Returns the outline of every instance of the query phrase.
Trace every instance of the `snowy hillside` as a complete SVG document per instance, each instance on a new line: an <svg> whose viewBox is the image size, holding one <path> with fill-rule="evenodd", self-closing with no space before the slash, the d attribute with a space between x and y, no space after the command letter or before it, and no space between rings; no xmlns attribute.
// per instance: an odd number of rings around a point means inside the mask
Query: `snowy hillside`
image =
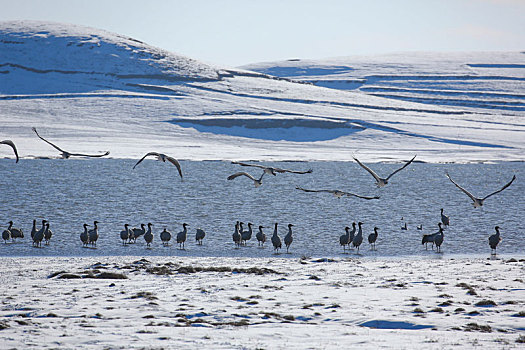
<svg viewBox="0 0 525 350"><path fill-rule="evenodd" d="M398 55L394 65L385 57L368 58L352 64L346 61L295 61L247 66L243 70L211 66L183 56L165 51L127 37L91 28L63 24L25 21L21 22L0 22L0 139L13 139L22 157L56 157L58 152L34 136L31 127L36 126L42 135L70 151L94 152L110 150L111 156L120 158L137 157L148 151L159 151L183 159L339 160L351 160L352 153L368 161L403 161L417 153L420 161L457 162L525 159L524 82L522 53L473 54L430 56ZM10 149L2 147L0 157L11 156ZM328 87L321 87L294 80L301 80Z"/></svg>
<svg viewBox="0 0 525 350"><path fill-rule="evenodd" d="M525 52L481 52L476 53L408 53L372 56L368 57L351 57L322 60L304 60L294 59L286 61L263 63L248 65L243 68L263 73L310 83L315 85L337 89L362 92L370 95L399 100L416 102L438 106L451 106L473 108L483 111L490 110L525 112Z"/></svg>

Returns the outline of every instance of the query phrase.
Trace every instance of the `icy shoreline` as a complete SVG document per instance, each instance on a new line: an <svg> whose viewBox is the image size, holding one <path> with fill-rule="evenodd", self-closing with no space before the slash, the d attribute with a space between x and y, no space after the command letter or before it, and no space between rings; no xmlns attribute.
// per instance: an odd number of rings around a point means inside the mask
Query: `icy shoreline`
<svg viewBox="0 0 525 350"><path fill-rule="evenodd" d="M338 348L342 346L368 348L400 348L445 347L470 348L475 345L491 348L519 346L518 340L523 341L524 283L522 279L525 259L503 259L491 260L474 258L426 260L377 258L371 259L298 259L262 258L99 257L95 258L3 258L1 278L2 308L0 312L1 333L6 348L36 347L41 348L155 348L159 347L254 348Z"/></svg>

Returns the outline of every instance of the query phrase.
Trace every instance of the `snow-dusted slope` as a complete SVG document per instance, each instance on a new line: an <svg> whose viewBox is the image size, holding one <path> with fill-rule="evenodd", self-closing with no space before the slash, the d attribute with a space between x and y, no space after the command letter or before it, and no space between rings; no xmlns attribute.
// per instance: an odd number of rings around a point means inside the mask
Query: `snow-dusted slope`
<svg viewBox="0 0 525 350"><path fill-rule="evenodd" d="M399 100L417 102L437 106L449 106L478 109L483 112L490 109L495 110L525 112L525 52L434 53L402 53L385 55L345 57L322 60L308 60L292 59L287 61L259 63L245 66L242 68L264 73L310 83L320 86L344 90L353 90L376 96Z"/></svg>
<svg viewBox="0 0 525 350"><path fill-rule="evenodd" d="M284 74L256 66L262 73L212 66L156 48L127 37L89 28L61 23L25 22L0 22L0 139L10 138L17 143L22 156L56 156L56 151L35 137L30 126L37 126L41 134L68 150L88 152L110 150L113 157L137 157L152 149L187 159L237 159L350 160L355 153L365 160L403 160L417 153L420 161L524 160L524 132L523 113L519 108L498 110L475 107L458 103L453 105L385 96L384 91L339 90L277 78L264 73L300 78L299 74ZM317 77L328 78L339 75L342 81L373 76L391 76L403 71L401 66L382 67L380 63L367 65L360 76L352 77L352 69L318 67ZM409 75L418 76L427 74L449 76L459 75L457 63L425 64L424 59L415 57ZM515 88L509 85L507 94L518 95L524 78L515 75L521 69L515 61L520 54L502 54L502 64L511 64L506 76L516 84ZM485 62L475 54L460 56L454 62ZM490 86L495 80L498 88L502 86L495 77L482 89L484 93L504 93ZM0 147L0 156L10 156L10 149ZM301 78L313 82L311 71ZM388 95L403 93L388 90ZM392 86L397 79L388 78Z"/></svg>

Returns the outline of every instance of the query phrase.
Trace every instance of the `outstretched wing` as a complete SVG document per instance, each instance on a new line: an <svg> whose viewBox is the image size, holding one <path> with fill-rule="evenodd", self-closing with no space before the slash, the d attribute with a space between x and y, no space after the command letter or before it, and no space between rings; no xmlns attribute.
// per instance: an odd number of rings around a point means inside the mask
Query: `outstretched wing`
<svg viewBox="0 0 525 350"><path fill-rule="evenodd" d="M327 190L317 190L305 189L301 187L297 186L296 185L296 189L301 190L305 192L328 192L333 193L333 191Z"/></svg>
<svg viewBox="0 0 525 350"><path fill-rule="evenodd" d="M252 180L255 181L256 179L251 175L245 172L239 172L231 175L226 179L231 180L232 180L240 176L246 176Z"/></svg>
<svg viewBox="0 0 525 350"><path fill-rule="evenodd" d="M512 183L516 178L516 176L514 175L510 182L505 185L500 189L488 195L481 200L483 200L487 199L489 197L502 191L511 185Z"/></svg>
<svg viewBox="0 0 525 350"><path fill-rule="evenodd" d="M106 153L96 155L92 155L77 153L71 153L67 152L69 156L75 156L92 157L101 157L109 155L111 153L108 151L104 152Z"/></svg>
<svg viewBox="0 0 525 350"><path fill-rule="evenodd" d="M263 169L268 168L266 167L261 165L255 164L249 164L241 162L232 161L232 162L230 163L235 164L247 167L255 167Z"/></svg>
<svg viewBox="0 0 525 350"><path fill-rule="evenodd" d="M394 175L405 168L406 167L413 162L417 155L416 154L413 158L400 168L395 171L389 175L386 179L387 180L388 180Z"/></svg>
<svg viewBox="0 0 525 350"><path fill-rule="evenodd" d="M380 178L379 177L375 172L365 165L358 160L357 158L353 157L353 158L358 164L372 175L376 181L376 182L380 182Z"/></svg>
<svg viewBox="0 0 525 350"><path fill-rule="evenodd" d="M174 165L175 165L178 171L181 178L182 180L183 178L181 167L179 162L175 158L168 156L166 156L166 160L167 160Z"/></svg>
<svg viewBox="0 0 525 350"><path fill-rule="evenodd" d="M15 154L16 158L16 163L18 163L19 159L18 153L15 144L10 140L2 140L4 141L0 141L0 144L5 144L10 146L13 150Z"/></svg>
<svg viewBox="0 0 525 350"><path fill-rule="evenodd" d="M40 139L49 144L56 149L61 152L66 153L68 152L66 152L54 144L40 136L37 131L35 127L32 127L32 129Z"/></svg>
<svg viewBox="0 0 525 350"><path fill-rule="evenodd" d="M284 172L299 174L303 174L312 173L313 171L314 170L310 169L306 171L299 171L284 169L278 168L274 168L275 171L281 173L286 173Z"/></svg>
<svg viewBox="0 0 525 350"><path fill-rule="evenodd" d="M478 199L475 197L469 192L463 188L451 179L451 178L448 173L445 173L446 175L453 184L468 196L474 201L475 201Z"/></svg>
<svg viewBox="0 0 525 350"><path fill-rule="evenodd" d="M369 200L376 199L380 199L380 197L378 196L368 197L370 196L363 196L348 192L342 192L347 196L352 196L363 199Z"/></svg>
<svg viewBox="0 0 525 350"><path fill-rule="evenodd" d="M150 152L148 153L139 160L133 167L134 170L135 168L135 167L141 163L146 157L151 156L151 155L159 157L159 153L155 152Z"/></svg>

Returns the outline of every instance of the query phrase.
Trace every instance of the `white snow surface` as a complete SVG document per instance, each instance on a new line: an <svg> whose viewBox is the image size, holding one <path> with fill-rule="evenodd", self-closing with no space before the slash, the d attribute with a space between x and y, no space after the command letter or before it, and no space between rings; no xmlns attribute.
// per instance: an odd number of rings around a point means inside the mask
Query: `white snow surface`
<svg viewBox="0 0 525 350"><path fill-rule="evenodd" d="M525 260L447 259L357 259L209 258L149 257L45 258L36 263L34 258L4 258L0 270L1 290L0 325L3 348L148 349L164 348L205 349L333 349L349 348L370 349L470 349L476 347L485 349L520 348L524 340L523 308L525 304L523 273ZM107 279L99 277L119 277L108 273L122 274L128 279Z"/></svg>
<svg viewBox="0 0 525 350"><path fill-rule="evenodd" d="M21 157L57 157L57 151L35 137L30 127L37 127L41 135L71 152L96 152L109 150L114 158L135 158L149 151L162 152L181 159L328 160L349 161L354 153L364 161L403 161L417 154L420 161L433 162L520 161L525 159L525 124L523 120L525 105L523 53L405 54L319 61L293 61L252 65L237 69L213 66L151 46L128 37L77 25L27 21L0 22L0 139L10 139L17 143ZM0 147L0 157L13 157L9 147Z"/></svg>

